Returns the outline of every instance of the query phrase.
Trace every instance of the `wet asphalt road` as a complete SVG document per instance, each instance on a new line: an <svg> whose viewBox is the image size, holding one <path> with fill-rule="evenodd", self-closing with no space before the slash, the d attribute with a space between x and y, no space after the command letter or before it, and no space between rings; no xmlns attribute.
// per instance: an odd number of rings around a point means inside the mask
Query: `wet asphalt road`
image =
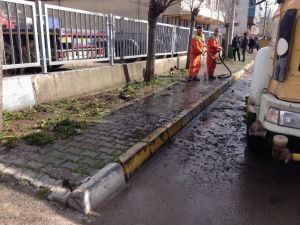
<svg viewBox="0 0 300 225"><path fill-rule="evenodd" d="M233 86L221 97L202 113L183 130L178 134L153 157L130 179L128 187L97 210L100 216L91 224L120 225L206 225L214 224L227 225L239 224L248 225L268 224L291 225L300 224L300 167L296 164L283 165L274 163L271 159L255 157L246 147L244 135L245 131L244 117L245 113L245 104L244 99L247 94L250 83L250 74Z"/></svg>

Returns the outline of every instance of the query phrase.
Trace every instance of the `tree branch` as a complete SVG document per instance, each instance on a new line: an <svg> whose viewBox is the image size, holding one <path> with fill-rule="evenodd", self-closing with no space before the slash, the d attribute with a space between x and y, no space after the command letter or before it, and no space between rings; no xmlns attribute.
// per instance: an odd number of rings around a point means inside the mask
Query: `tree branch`
<svg viewBox="0 0 300 225"><path fill-rule="evenodd" d="M255 4L258 5L266 1L267 0L262 0L259 2Z"/></svg>

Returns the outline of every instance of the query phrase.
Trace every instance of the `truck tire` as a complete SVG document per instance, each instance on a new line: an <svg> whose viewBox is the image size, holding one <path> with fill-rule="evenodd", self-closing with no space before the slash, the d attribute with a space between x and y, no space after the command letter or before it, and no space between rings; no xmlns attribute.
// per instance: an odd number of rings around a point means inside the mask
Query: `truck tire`
<svg viewBox="0 0 300 225"><path fill-rule="evenodd" d="M246 135L246 139L248 150L256 154L261 155L267 156L271 156L272 148L272 144L273 136L274 135L269 132L268 131L265 137L263 137L250 135L250 133L249 131L252 124L256 119L256 114L247 112L246 125L246 130L247 128Z"/></svg>

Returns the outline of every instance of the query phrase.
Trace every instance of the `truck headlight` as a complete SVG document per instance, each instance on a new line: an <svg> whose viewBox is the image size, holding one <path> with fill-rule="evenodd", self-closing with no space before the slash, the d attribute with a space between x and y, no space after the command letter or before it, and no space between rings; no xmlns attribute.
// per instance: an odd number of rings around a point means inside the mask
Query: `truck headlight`
<svg viewBox="0 0 300 225"><path fill-rule="evenodd" d="M279 121L279 125L288 127L297 128L299 129L300 127L300 113L297 113L285 111L280 111Z"/></svg>
<svg viewBox="0 0 300 225"><path fill-rule="evenodd" d="M287 111L279 110L271 107L268 111L266 116L266 120L271 123L278 125L287 127L300 129L300 113L291 112Z"/></svg>
<svg viewBox="0 0 300 225"><path fill-rule="evenodd" d="M279 118L279 110L274 108L269 108L269 109L266 116L266 120L271 123L276 124L278 124Z"/></svg>

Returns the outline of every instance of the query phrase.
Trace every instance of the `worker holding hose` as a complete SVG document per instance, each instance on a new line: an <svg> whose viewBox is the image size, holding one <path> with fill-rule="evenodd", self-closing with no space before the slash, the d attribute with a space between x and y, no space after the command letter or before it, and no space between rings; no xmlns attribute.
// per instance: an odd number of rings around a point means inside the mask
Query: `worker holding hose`
<svg viewBox="0 0 300 225"><path fill-rule="evenodd" d="M198 74L201 68L201 58L204 51L205 43L205 38L203 33L202 32L202 28L201 26L197 26L197 34L194 38L193 36L190 54L190 59L189 74L188 81L193 81L191 80L198 81L200 80L198 76Z"/></svg>
<svg viewBox="0 0 300 225"><path fill-rule="evenodd" d="M222 47L220 47L220 42L218 37L219 33L219 31L217 27L214 31L214 35L209 38L207 46L207 62L206 60L207 66L207 71L209 80L214 80L217 78L214 76L214 72L216 67L216 61L219 53L222 49Z"/></svg>

